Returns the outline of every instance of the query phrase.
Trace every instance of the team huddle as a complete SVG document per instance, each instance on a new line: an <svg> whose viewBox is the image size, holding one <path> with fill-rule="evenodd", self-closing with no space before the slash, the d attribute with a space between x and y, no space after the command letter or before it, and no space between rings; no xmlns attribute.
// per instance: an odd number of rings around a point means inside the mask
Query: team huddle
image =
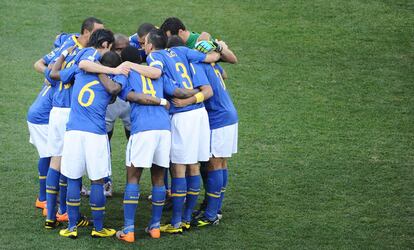
<svg viewBox="0 0 414 250"><path fill-rule="evenodd" d="M59 231L60 236L72 238L78 238L78 227L93 226L91 237L110 237L115 235L120 241L135 242L135 215L140 194L140 181L143 170L147 168L151 171L152 190L150 198L152 203L151 218L145 230L151 238L160 238L161 233L181 233L192 228L218 224L222 217L221 209L227 182L227 161L237 150L238 122L237 112L228 93L223 79L228 78L221 63L237 63L237 58L225 42L214 39L207 32L197 33L189 31L179 19L174 17L167 18L159 28L149 23L140 24L136 33L129 37L105 29L103 22L91 16L83 21L80 34L62 33L56 37L53 50L34 64L35 70L44 75L43 87L28 113L27 120L31 143L37 148L39 155L38 169L40 189L35 205L43 211L46 229L55 229L64 222L68 223L66 228ZM118 230L104 227L106 196L111 196L111 152L110 141L113 131L113 123L117 117L122 118L128 140L126 151L126 182L123 201L124 225ZM81 193L89 195L92 220L83 216L80 210ZM167 224L161 224L162 211L167 200L172 204L172 217ZM204 202L196 209L202 181L205 189ZM91 181L90 190L84 190L81 179L86 174ZM171 182L169 187L168 178L171 174Z"/></svg>

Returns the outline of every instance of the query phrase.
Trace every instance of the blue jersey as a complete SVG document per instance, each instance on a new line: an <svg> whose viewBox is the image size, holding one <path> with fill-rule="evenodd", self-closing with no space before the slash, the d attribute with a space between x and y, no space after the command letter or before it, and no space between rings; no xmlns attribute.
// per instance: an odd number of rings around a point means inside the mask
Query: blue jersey
<svg viewBox="0 0 414 250"><path fill-rule="evenodd" d="M71 109L67 126L67 130L76 130L89 132L97 134L107 134L105 120L106 110L112 96L106 90L100 81L98 75L93 73L88 73L82 70L78 69L76 65L71 68L77 68L75 71L75 79L72 96L71 105ZM79 62L83 60L99 61L101 55L93 48L87 48L82 51L82 55L78 57ZM122 76L117 76L113 78L113 80L120 83L124 83L126 81L116 80Z"/></svg>
<svg viewBox="0 0 414 250"><path fill-rule="evenodd" d="M169 49L163 50L158 50L151 53L147 56L147 61L149 65L160 69L165 75L174 80L177 87L182 88L191 89L196 88L202 85L209 84L206 80L198 77L194 83L193 79L194 73L194 69L190 65L193 61L194 63L201 62L205 60L206 55L202 53L195 50L190 49L186 47L181 46ZM175 113L188 111L203 107L202 102L197 104L193 104L182 108L178 108L171 104L170 113L174 114Z"/></svg>
<svg viewBox="0 0 414 250"><path fill-rule="evenodd" d="M144 131L153 130L170 130L170 119L168 111L166 110L164 106L150 105L146 105L135 103L131 103L131 134L133 134ZM120 95L122 99L126 100L127 94L132 91L137 93L141 93L160 98L165 98L165 94L169 95L173 95L174 90L177 88L172 81L172 80L165 76L155 80L147 78L132 70L129 74L128 81L129 82L128 87L123 90Z"/></svg>
<svg viewBox="0 0 414 250"><path fill-rule="evenodd" d="M214 95L210 98L204 102L209 117L210 129L215 129L223 127L234 124L238 122L238 117L237 112L235 108L228 92L227 92L225 84L222 77L223 69L217 64L206 64L202 63L198 65L198 70L204 70L205 74L206 74L212 88Z"/></svg>
<svg viewBox="0 0 414 250"><path fill-rule="evenodd" d="M130 45L138 49L143 60L144 61L146 61L146 54L144 48L142 47L141 46L138 40L138 36L136 32L135 34L134 34L129 37L129 41Z"/></svg>
<svg viewBox="0 0 414 250"><path fill-rule="evenodd" d="M55 90L52 104L54 108L55 107L68 108L71 106L71 100L73 80L66 81L61 79L57 86L55 86L56 90ZM77 40L76 36L74 35L68 38L62 45L58 54L56 58L66 49L72 46L76 45L72 52L68 55L66 57L62 65L61 72L66 69L70 68L71 66L75 64L75 59L77 58L77 54L81 51L83 47Z"/></svg>
<svg viewBox="0 0 414 250"><path fill-rule="evenodd" d="M53 89L50 85L44 84L41 91L40 92L36 99L30 107L28 111L27 117L27 121L28 121L34 124L48 124L49 122L49 117L50 111L52 108Z"/></svg>

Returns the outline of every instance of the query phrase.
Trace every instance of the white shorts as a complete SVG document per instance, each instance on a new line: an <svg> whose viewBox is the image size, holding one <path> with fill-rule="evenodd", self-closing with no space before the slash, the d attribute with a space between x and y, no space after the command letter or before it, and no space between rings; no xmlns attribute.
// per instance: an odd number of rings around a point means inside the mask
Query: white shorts
<svg viewBox="0 0 414 250"><path fill-rule="evenodd" d="M132 162L134 167L147 168L151 168L152 164L156 164L157 165L165 168L169 168L170 157L169 159L171 144L171 135L170 131L166 130L151 130L137 133L130 136L127 146L126 155L126 166L130 167Z"/></svg>
<svg viewBox="0 0 414 250"><path fill-rule="evenodd" d="M210 157L214 156L215 157L229 158L233 154L237 153L238 131L238 123L231 125L211 130L211 138Z"/></svg>
<svg viewBox="0 0 414 250"><path fill-rule="evenodd" d="M32 144L36 147L40 158L48 157L50 156L47 149L48 128L50 126L47 124L35 124L28 122L27 121L30 136L29 141Z"/></svg>
<svg viewBox="0 0 414 250"><path fill-rule="evenodd" d="M90 180L98 180L107 177L111 175L111 165L109 143L107 134L101 135L83 131L72 130L70 131L66 131L64 138L64 143L61 168L61 173L65 176L72 179L77 179L82 177L86 170Z"/></svg>
<svg viewBox="0 0 414 250"><path fill-rule="evenodd" d="M66 129L66 125L69 118L70 108L63 108L53 107L50 113L49 121L49 125L47 145L47 149L50 156L62 156L64 136Z"/></svg>
<svg viewBox="0 0 414 250"><path fill-rule="evenodd" d="M172 116L171 125L172 144L171 145L171 162L177 164L194 164L200 161L209 161L210 137L210 132L208 116L207 112L204 107L186 112L177 113Z"/></svg>
<svg viewBox="0 0 414 250"><path fill-rule="evenodd" d="M131 130L130 111L130 104L117 97L114 103L109 105L108 105L106 113L105 122L106 120L106 128L108 132L113 130L115 122L118 117L122 120L124 126L127 130Z"/></svg>

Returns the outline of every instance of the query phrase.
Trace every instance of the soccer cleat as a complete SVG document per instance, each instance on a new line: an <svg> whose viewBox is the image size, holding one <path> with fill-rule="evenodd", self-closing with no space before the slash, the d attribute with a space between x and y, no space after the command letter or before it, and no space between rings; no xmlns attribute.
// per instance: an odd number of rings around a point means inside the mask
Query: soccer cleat
<svg viewBox="0 0 414 250"><path fill-rule="evenodd" d="M212 225L218 225L219 223L219 219L217 217L213 220L209 220L209 219L203 216L203 217L200 218L200 219L192 221L192 223L194 226L201 227Z"/></svg>
<svg viewBox="0 0 414 250"><path fill-rule="evenodd" d="M165 233L169 233L173 234L182 233L183 231L182 227L181 226L178 228L173 227L171 224L167 224L165 225L161 225L160 230L160 232Z"/></svg>
<svg viewBox="0 0 414 250"><path fill-rule="evenodd" d="M201 218L202 217L203 217L205 210L200 210L202 209L193 211L192 216L193 220L197 220Z"/></svg>
<svg viewBox="0 0 414 250"><path fill-rule="evenodd" d="M46 207L46 201L39 201L39 199L36 199L35 206L36 208L43 209Z"/></svg>
<svg viewBox="0 0 414 250"><path fill-rule="evenodd" d="M50 220L46 220L45 223L44 227L46 228L44 229L54 229L61 224L59 223L61 222Z"/></svg>
<svg viewBox="0 0 414 250"><path fill-rule="evenodd" d="M185 231L186 231L190 230L191 224L188 222L182 222L181 224L181 228Z"/></svg>
<svg viewBox="0 0 414 250"><path fill-rule="evenodd" d="M103 228L102 230L98 231L94 230L96 229L94 228L91 233L91 236L95 238L99 238L110 237L116 234L116 230L107 228Z"/></svg>
<svg viewBox="0 0 414 250"><path fill-rule="evenodd" d="M86 216L81 215L76 225L78 227L86 227L90 225L90 221L88 220Z"/></svg>
<svg viewBox="0 0 414 250"><path fill-rule="evenodd" d="M145 227L145 232L147 232L150 236L152 238L156 239L160 238L160 228L154 228L150 229L147 227L146 229Z"/></svg>
<svg viewBox="0 0 414 250"><path fill-rule="evenodd" d="M108 181L108 182L104 184L104 195L107 197L112 197L113 193L113 186L111 181Z"/></svg>
<svg viewBox="0 0 414 250"><path fill-rule="evenodd" d="M48 211L46 207L42 210L42 216L45 217L47 216L47 211Z"/></svg>
<svg viewBox="0 0 414 250"><path fill-rule="evenodd" d="M222 213L222 212L220 209L217 214L218 221L219 220L221 220L223 216Z"/></svg>
<svg viewBox="0 0 414 250"><path fill-rule="evenodd" d="M71 238L72 239L76 239L78 235L77 232L77 227L73 227L72 229L66 228L68 229L63 229L59 231L59 235L65 237Z"/></svg>
<svg viewBox="0 0 414 250"><path fill-rule="evenodd" d="M88 188L84 185L83 184L80 192L80 194L83 196L89 196L90 194L90 190L88 190Z"/></svg>
<svg viewBox="0 0 414 250"><path fill-rule="evenodd" d="M59 222L68 222L68 214L67 212L63 214L59 214L59 212L57 212L56 215L56 220Z"/></svg>
<svg viewBox="0 0 414 250"><path fill-rule="evenodd" d="M116 232L116 237L120 240L125 241L131 243L135 241L135 237L134 232L132 232L124 233L123 230L121 230Z"/></svg>

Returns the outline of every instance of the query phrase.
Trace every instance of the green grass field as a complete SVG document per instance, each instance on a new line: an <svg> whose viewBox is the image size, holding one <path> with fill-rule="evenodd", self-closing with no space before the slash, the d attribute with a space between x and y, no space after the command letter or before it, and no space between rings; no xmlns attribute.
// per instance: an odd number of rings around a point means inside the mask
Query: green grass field
<svg viewBox="0 0 414 250"><path fill-rule="evenodd" d="M414 249L414 5L412 1L397 0L389 1L334 0L296 1L125 1L16 1L1 1L0 32L0 134L1 168L0 195L1 249L116 249L120 248L161 249L376 249ZM27 110L40 89L42 77L34 71L32 64L51 49L54 36L60 32L79 32L81 22L87 16L95 16L103 20L107 28L129 35L135 32L139 22L151 22L159 25L168 16L178 16L194 31L206 31L226 41L238 56L239 65L223 65L230 75L227 84L239 113L239 152L229 163L230 173L224 208L224 218L217 227L191 231L179 236L166 235L159 240L152 240L142 231L150 217L150 204L143 198L137 212L137 241L131 246L113 239L93 239L89 237L89 229L81 229L79 240L62 239L57 232L43 229L44 220L34 206L38 188L37 171L37 151L30 145L26 119ZM113 168L116 194L107 203L106 225L119 229L123 222L122 198L125 180L124 165L125 138L118 121L113 142ZM150 193L149 176L146 172L142 185L142 198ZM89 216L88 200L83 198L83 211ZM170 213L165 213L163 219L169 218Z"/></svg>

